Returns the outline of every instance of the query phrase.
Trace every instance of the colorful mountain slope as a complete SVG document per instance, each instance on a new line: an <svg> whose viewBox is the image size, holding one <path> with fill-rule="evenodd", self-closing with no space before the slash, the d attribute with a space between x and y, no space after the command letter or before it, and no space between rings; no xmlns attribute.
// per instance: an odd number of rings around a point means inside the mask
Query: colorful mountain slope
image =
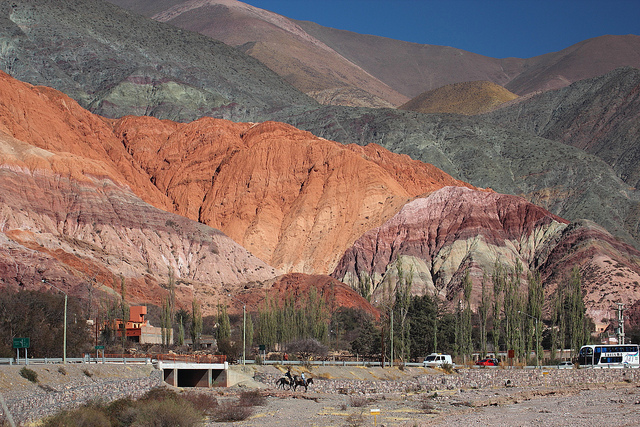
<svg viewBox="0 0 640 427"><path fill-rule="evenodd" d="M462 298L462 280L468 269L474 284L472 292L472 306L477 307L481 298L482 281L485 273L490 278L497 263L515 271L518 263L524 270L520 278L525 288L528 274L537 268L543 279L547 302L553 296L559 283L566 280L574 266L578 266L582 274L588 313L598 321L606 316L612 304L618 301L635 301L640 298L640 252L615 240L602 229L593 224L583 222L569 224L564 220L518 197L478 191L460 187L447 187L406 204L400 212L381 226L366 233L344 254L332 276L356 287L368 287L373 299L384 300L395 294L399 274L409 277L412 294L438 295L440 299L455 303Z"/></svg>

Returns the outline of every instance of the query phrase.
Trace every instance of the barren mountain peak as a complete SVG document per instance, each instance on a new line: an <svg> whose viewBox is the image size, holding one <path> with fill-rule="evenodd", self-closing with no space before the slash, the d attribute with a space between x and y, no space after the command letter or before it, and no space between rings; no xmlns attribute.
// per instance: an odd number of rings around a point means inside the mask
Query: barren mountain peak
<svg viewBox="0 0 640 427"><path fill-rule="evenodd" d="M425 113L455 113L469 115L480 114L493 110L506 102L514 100L517 96L501 86L488 81L475 81L471 82L462 82L444 86L421 94L398 108Z"/></svg>
<svg viewBox="0 0 640 427"><path fill-rule="evenodd" d="M163 22L167 22L181 15L190 11L211 6L221 5L225 6L231 10L245 14L254 18L271 24L283 30L320 48L329 51L333 50L317 39L311 36L298 25L288 18L270 11L264 10L236 0L187 0L155 15L151 18Z"/></svg>

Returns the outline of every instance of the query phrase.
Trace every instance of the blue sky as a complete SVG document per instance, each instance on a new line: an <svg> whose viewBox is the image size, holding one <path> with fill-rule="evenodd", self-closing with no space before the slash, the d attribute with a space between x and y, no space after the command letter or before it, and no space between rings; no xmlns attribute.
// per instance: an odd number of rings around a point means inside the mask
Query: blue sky
<svg viewBox="0 0 640 427"><path fill-rule="evenodd" d="M513 57L526 58L560 50L586 39L607 34L640 34L640 0L395 0L241 0L246 3L295 19L312 21L324 26L367 34L371 34L424 44L445 45L496 58Z"/></svg>

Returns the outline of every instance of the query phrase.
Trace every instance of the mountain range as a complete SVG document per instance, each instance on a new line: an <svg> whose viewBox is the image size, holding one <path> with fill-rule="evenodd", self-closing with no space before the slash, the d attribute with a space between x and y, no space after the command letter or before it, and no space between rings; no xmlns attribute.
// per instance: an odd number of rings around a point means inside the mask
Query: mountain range
<svg viewBox="0 0 640 427"><path fill-rule="evenodd" d="M496 59L445 47L414 44L321 27L313 23L296 21L234 1L179 1L17 0L0 4L0 65L7 74L2 76L2 192L2 279L7 286L42 286L41 278L56 280L86 298L89 283L99 283L103 292L114 293L119 275L131 283L135 300L158 303L171 276L178 280L182 304L196 294L210 311L229 291L258 301L266 289L317 284L328 292L341 287L335 278L355 287L363 276L381 293L399 265L416 271L415 293L436 290L452 302L457 296L463 272L470 267L476 287L498 259L511 267L517 262L542 273L550 296L574 264L581 268L589 314L600 321L615 301L640 301L640 200L636 156L640 44L638 36L602 36L541 57ZM515 95L465 116L445 112L455 100L473 98L479 80L502 86ZM430 114L389 108L448 85ZM372 310L347 286L340 290L346 298ZM142 17L115 6L124 6L155 19Z"/></svg>

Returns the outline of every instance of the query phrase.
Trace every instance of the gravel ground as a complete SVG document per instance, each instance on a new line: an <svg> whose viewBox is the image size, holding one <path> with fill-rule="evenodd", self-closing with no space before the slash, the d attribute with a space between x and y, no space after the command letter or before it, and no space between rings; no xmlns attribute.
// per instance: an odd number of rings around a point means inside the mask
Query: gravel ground
<svg viewBox="0 0 640 427"><path fill-rule="evenodd" d="M232 425L237 426L280 426L284 427L305 426L315 427L332 426L383 426L448 426L471 425L494 426L581 426L585 425L630 426L640 426L640 385L633 383L624 382L611 385L592 385L561 387L507 387L484 389L435 390L412 393L390 393L366 395L346 394L313 391L313 386L306 392L279 391L270 386L265 386L261 391L267 398L267 405L255 407L254 415L245 421L233 423L209 423L208 426ZM220 392L219 400L234 399L239 392L255 385L246 384ZM379 409L381 413L374 418L370 409Z"/></svg>
<svg viewBox="0 0 640 427"><path fill-rule="evenodd" d="M273 378L277 378L284 370L273 367L247 367L243 373L245 380L230 388L198 389L198 392L213 393L220 403L236 400L241 392L258 389L266 399L266 405L253 407L254 414L243 422L221 423L208 422L207 426L261 427L278 426L286 427L363 426L448 426L471 425L494 426L580 426L586 425L629 426L640 426L640 381L635 377L614 383L562 386L550 380L545 386L528 386L518 383L516 387L499 386L432 389L423 388L418 391L412 385L434 378L443 380L451 377L427 369L335 368L314 368L310 374L318 381L306 391L282 391L275 388ZM9 402L23 401L29 406L44 405L47 395L62 395L87 390L99 393L102 397L117 398L120 393L139 395L149 388L149 384L135 381L152 376L153 367L92 366L66 366L63 373L59 366L41 366L32 368L39 373L40 386L33 384L18 375L19 367L3 367L0 371L0 391ZM547 376L565 381L594 377L588 372L576 371ZM491 377L509 372L508 371L478 371L478 375ZM374 418L371 409L379 409L381 413ZM100 384L113 388L108 394Z"/></svg>
<svg viewBox="0 0 640 427"><path fill-rule="evenodd" d="M580 388L546 389L527 389L513 388L501 390L440 391L435 398L433 392L412 394L373 396L366 403L359 397L314 392L300 393L263 391L268 397L266 406L256 407L254 415L244 422L228 423L209 423L208 426L232 425L237 426L280 426L284 427L305 426L371 426L376 421L378 426L449 426L470 425L493 426L581 426L585 425L636 426L640 425L640 390L637 386L627 384L608 388L595 386ZM380 415L371 416L371 409L380 409ZM231 393L221 399L232 398Z"/></svg>

